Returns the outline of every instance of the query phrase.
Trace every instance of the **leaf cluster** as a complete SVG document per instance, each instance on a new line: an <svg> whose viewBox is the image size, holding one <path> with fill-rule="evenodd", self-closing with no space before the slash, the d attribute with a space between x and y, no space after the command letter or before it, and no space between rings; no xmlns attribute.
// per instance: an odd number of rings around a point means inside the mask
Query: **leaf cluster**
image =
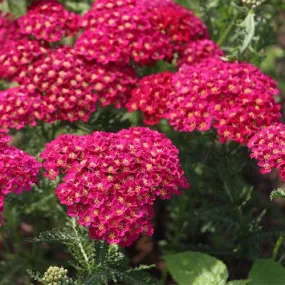
<svg viewBox="0 0 285 285"><path fill-rule="evenodd" d="M55 229L46 232L40 233L38 237L29 239L30 242L41 243L59 243L65 245L67 250L72 256L71 266L76 269L77 274L76 279L76 284L93 285L104 285L113 282L114 284L151 285L155 284L155 283L144 270L151 268L151 266L142 266L135 268L130 268L128 259L126 257L120 250L118 246L114 245L109 245L102 241L93 241L88 237L88 233L86 229L77 225L76 220L71 218L63 229ZM39 274L33 274L31 275L34 279L41 278Z"/></svg>

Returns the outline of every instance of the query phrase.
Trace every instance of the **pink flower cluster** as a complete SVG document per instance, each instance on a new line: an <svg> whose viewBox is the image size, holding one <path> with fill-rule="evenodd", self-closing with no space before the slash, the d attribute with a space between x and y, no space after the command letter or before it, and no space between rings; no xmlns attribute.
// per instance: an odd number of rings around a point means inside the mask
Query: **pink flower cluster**
<svg viewBox="0 0 285 285"><path fill-rule="evenodd" d="M193 12L189 10L182 7L171 0L144 0L137 2L142 2L143 7L147 10L147 15L151 22L153 26L157 27L164 34L165 34L172 45L173 51L178 51L180 52L184 50L185 46L192 42L200 39L204 39L209 37L207 28L201 20L195 16Z"/></svg>
<svg viewBox="0 0 285 285"><path fill-rule="evenodd" d="M107 66L107 67L89 63L78 57L74 50L67 46L63 46L53 50L49 51L44 58L38 60L29 66L28 75L23 74L20 80L28 92L33 94L35 92L40 94L40 105L41 113L36 115L37 119L52 123L56 120L64 120L72 122L78 120L87 121L96 108L96 103L98 99L103 106L113 104L117 107L121 107L126 102L133 84L137 81L136 76L132 69L128 67Z"/></svg>
<svg viewBox="0 0 285 285"><path fill-rule="evenodd" d="M216 129L221 142L228 140L236 141L242 144L246 144L249 138L253 136L260 129L279 121L280 113L280 105L276 103L274 97L278 92L276 84L271 78L263 74L255 67L249 64L240 62L225 62L217 58L214 58L205 60L198 64L192 65L183 65L176 74L162 73L148 76L140 80L139 87L132 92L132 97L127 106L130 111L140 109L144 115L144 120L146 124L153 124L158 122L160 118L165 118L169 119L170 125L180 132L191 132L195 130L204 131L209 130L212 126Z"/></svg>
<svg viewBox="0 0 285 285"><path fill-rule="evenodd" d="M85 18L90 19L90 23L97 22L93 25L89 24L88 20L83 21L83 26L88 25L92 25L80 36L75 45L75 49L89 60L95 60L103 64L114 63L127 64L132 60L141 65L150 64L159 59L167 59L171 57L172 53L169 43L166 37L152 26L146 18L141 17L139 9L122 8L116 11L105 12L94 10L89 11Z"/></svg>
<svg viewBox="0 0 285 285"><path fill-rule="evenodd" d="M105 65L90 63L86 71L90 72L90 83L92 87L93 92L97 93L98 100L102 106L107 106L111 104L118 108L124 107L131 95L131 91L137 82L138 80L137 76L133 69L127 66L109 65L105 66Z"/></svg>
<svg viewBox="0 0 285 285"><path fill-rule="evenodd" d="M30 125L34 126L36 123L36 119L41 119L42 110L40 98L39 94L33 93L29 94L24 87L16 87L15 88L11 88L4 91L0 91L0 132L8 132L9 128L16 129L21 129L26 125Z"/></svg>
<svg viewBox="0 0 285 285"><path fill-rule="evenodd" d="M138 82L137 88L133 89L131 98L126 106L129 112L137 110L141 110L143 114L144 119L144 123L148 125L153 125L159 123L160 119L165 117L167 113L167 107L170 98L174 98L175 96L174 89L172 85L172 73L168 72L164 72L144 77Z"/></svg>
<svg viewBox="0 0 285 285"><path fill-rule="evenodd" d="M236 141L242 144L246 143L251 136L258 130L275 122L277 122L280 116L280 105L275 102L274 97L278 92L276 83L269 77L260 72L257 68L249 64L236 62L232 63L214 59L212 59L195 66L185 66L175 75L173 80L178 96L174 98L172 106L170 106L169 116L170 124L180 131L192 131L196 128L199 130L208 130L211 126L213 120L213 126L217 131L221 142L228 140Z"/></svg>
<svg viewBox="0 0 285 285"><path fill-rule="evenodd" d="M65 120L73 122L78 120L87 121L90 115L94 112L96 107L97 95L92 92L92 87L90 83L90 73L86 70L86 66L83 61L76 56L71 48L67 46L63 46L51 51L42 59L29 66L29 76L22 79L29 92L38 92L42 95L41 102L44 108L44 114L41 114L45 121L52 123L56 120Z"/></svg>
<svg viewBox="0 0 285 285"><path fill-rule="evenodd" d="M270 173L273 167L279 169L279 172L282 179L285 180L285 129L285 125L280 123L276 123L263 129L255 134L248 142L248 146L251 150L250 158L254 158L258 161L258 165L261 169L261 174Z"/></svg>
<svg viewBox="0 0 285 285"><path fill-rule="evenodd" d="M14 147L7 144L11 138L0 135L0 227L1 225L1 213L4 207L4 197L10 193L20 194L24 191L30 191L32 184L36 182L39 171L41 164L37 162L35 158Z"/></svg>
<svg viewBox="0 0 285 285"><path fill-rule="evenodd" d="M100 102L103 107L112 104L119 108L125 106L129 100L131 92L137 81L137 76L130 66L134 62L140 65L152 64L159 59L171 59L174 52L179 51L183 57L183 49L187 47L186 55L192 41L209 37L204 24L189 11L181 7L171 0L153 1L119 0L115 1L101 0L94 2L92 9L85 14L81 19L75 14L68 12L57 0L39 1L33 3L29 8L27 14L15 21L6 16L0 17L0 36L7 39L0 49L0 78L18 82L21 87L1 93L1 113L2 129L14 127L18 129L23 127L27 124L34 125L37 120L41 120L52 123L56 120L66 120L72 122L79 120L87 121L96 108L96 102ZM142 97L136 108L145 108L145 112L150 114L147 123L155 123L160 119L164 110L164 102L159 102L161 94L155 97L153 106L149 107L142 100L151 100L151 92L146 99ZM52 42L60 40L64 36L73 34L82 26L85 30L76 43L74 49L63 45L51 50L44 41ZM209 43L196 57L204 58L215 53ZM142 86L148 84L146 78L146 83L142 83L133 91L134 97L139 96L138 92ZM170 74L160 81L163 84L170 80ZM18 101L15 90L20 90ZM5 102L8 94L12 94L11 98ZM18 105L10 106L16 99ZM129 109L135 108L135 104L129 105ZM152 92L164 92L164 97L168 91L156 91ZM163 9L166 13L157 13ZM30 117L26 119L28 113Z"/></svg>
<svg viewBox="0 0 285 285"><path fill-rule="evenodd" d="M88 62L78 56L74 50L68 46L61 46L53 50L48 50L38 44L38 42L29 40L21 40L14 44L11 42L11 48L4 49L0 59L4 61L4 66L0 67L0 74L5 78L10 78L19 82L20 86L16 88L9 89L0 93L0 121L2 130L10 128L20 129L26 125L34 125L38 119L47 122L52 123L56 120L63 120L72 122L80 120L87 121L91 115L96 109L96 102L99 101L103 107L112 104L119 108L125 105L129 98L132 89L137 80L137 76L131 67L111 65L106 66L92 62Z"/></svg>
<svg viewBox="0 0 285 285"><path fill-rule="evenodd" d="M5 79L9 79L15 81L19 80L18 76L22 77L26 75L28 66L36 60L40 59L42 56L48 52L47 46L35 40L31 40L24 38L25 39L13 40L9 41L9 44L5 45L0 50L0 78Z"/></svg>
<svg viewBox="0 0 285 285"><path fill-rule="evenodd" d="M16 22L13 18L13 16L9 14L5 14L2 12L0 12L0 48L2 48L8 46L11 40L15 40L19 38L20 36L19 31L19 27L18 27Z"/></svg>
<svg viewBox="0 0 285 285"><path fill-rule="evenodd" d="M126 7L134 8L136 4L137 0L117 0L113 1L109 0L98 0L94 2L92 6L93 8L99 11L100 10L104 11L114 9Z"/></svg>
<svg viewBox="0 0 285 285"><path fill-rule="evenodd" d="M89 228L90 238L106 240L110 243L117 243L123 246L129 246L143 233L150 235L154 232L151 220L153 213L152 206L156 198L169 199L171 195L180 193L179 188L185 188L189 186L179 165L178 150L163 134L144 128L137 127L115 133L96 132L90 135L83 136L69 135L62 135L47 145L41 156L44 160L44 167L47 171L46 175L52 180L60 173L64 174L63 182L57 186L56 193L61 203L67 206L68 215L79 218L79 223Z"/></svg>
<svg viewBox="0 0 285 285"><path fill-rule="evenodd" d="M184 64L193 65L202 61L209 58L216 58L218 59L225 54L223 52L217 44L212 41L208 39L202 39L204 40L199 40L191 42L186 45L185 46L180 53L178 62L178 66L182 66Z"/></svg>
<svg viewBox="0 0 285 285"><path fill-rule="evenodd" d="M169 60L172 58L174 52L178 50L182 50L184 44L197 39L208 37L207 30L203 23L190 11L183 8L172 1L167 0L153 1L146 0L142 1L96 1L92 9L85 14L81 22L81 26L86 29L76 43L75 47L78 52L89 60L95 60L104 64L111 62L113 63L128 64L131 60L141 65L148 65L160 59Z"/></svg>
<svg viewBox="0 0 285 285"><path fill-rule="evenodd" d="M48 42L54 42L58 41L65 36L71 36L78 31L78 25L79 17L77 14L67 11L58 1L54 0L41 0L37 1L29 7L27 14L18 19L18 23L22 34L27 35L31 35L40 40L44 40Z"/></svg>

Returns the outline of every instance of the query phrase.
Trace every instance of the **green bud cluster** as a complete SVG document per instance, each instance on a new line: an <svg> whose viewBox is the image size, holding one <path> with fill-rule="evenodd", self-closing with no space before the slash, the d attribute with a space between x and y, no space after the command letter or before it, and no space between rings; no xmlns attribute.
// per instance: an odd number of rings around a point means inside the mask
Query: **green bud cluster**
<svg viewBox="0 0 285 285"><path fill-rule="evenodd" d="M65 285L69 284L69 280L70 280L67 276L67 270L62 267L50 266L48 269L44 274L42 281L44 285Z"/></svg>

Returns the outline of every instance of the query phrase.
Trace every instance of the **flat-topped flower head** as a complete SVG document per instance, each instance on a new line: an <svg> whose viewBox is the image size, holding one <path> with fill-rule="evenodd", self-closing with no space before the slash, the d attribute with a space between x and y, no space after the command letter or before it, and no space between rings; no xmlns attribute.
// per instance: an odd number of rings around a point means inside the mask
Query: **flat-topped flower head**
<svg viewBox="0 0 285 285"><path fill-rule="evenodd" d="M22 79L25 83L25 87L30 93L35 91L41 94L41 103L45 110L43 120L51 123L55 120L64 120L72 122L78 120L87 121L96 108L95 104L97 100L97 95L92 91L92 87L90 83L90 74L87 70L86 64L79 58L77 56L71 48L67 46L63 46L53 50L52 50L43 58L37 61L33 64L29 66L28 75Z"/></svg>
<svg viewBox="0 0 285 285"><path fill-rule="evenodd" d="M33 157L14 147L7 144L10 138L0 134L0 226L1 224L1 213L4 207L4 200L5 196L11 193L20 194L24 191L28 191L31 190L31 186L37 181L37 178L41 164Z"/></svg>
<svg viewBox="0 0 285 285"><path fill-rule="evenodd" d="M153 234L153 227L150 222L153 215L152 205L157 197L164 199L170 199L172 194L180 194L180 188L185 188L189 186L179 165L178 150L164 135L146 128L131 128L115 133L96 132L90 135L83 136L67 135L61 136L47 145L41 156L44 160L44 167L47 171L47 176L53 179L60 173L64 174L63 182L56 188L56 193L61 203L67 206L68 215L79 218L79 223L89 228L91 238L106 240L110 243L117 243L123 246L131 245L138 238L141 233L145 233L149 235Z"/></svg>
<svg viewBox="0 0 285 285"><path fill-rule="evenodd" d="M129 112L133 111L138 110L142 111L144 119L144 123L149 125L153 125L159 123L160 119L165 117L167 112L167 106L170 101L170 97L176 96L174 90L172 83L172 73L168 72L161 73L150 75L142 78L138 83L138 87L132 90L132 97L126 106Z"/></svg>
<svg viewBox="0 0 285 285"><path fill-rule="evenodd" d="M0 91L0 132L8 132L9 129L20 129L27 125L31 125L32 126L36 125L36 120L41 118L43 110L42 111L40 95L34 92L29 94L24 87L16 87L15 88L11 88L4 91Z"/></svg>
<svg viewBox="0 0 285 285"><path fill-rule="evenodd" d="M0 49L0 78L5 79L9 79L15 81L20 81L21 77L25 76L28 70L28 66L36 60L40 59L42 56L48 52L48 47L40 42L35 40L31 40L27 39L11 40L9 44Z"/></svg>
<svg viewBox="0 0 285 285"><path fill-rule="evenodd" d="M44 40L48 42L55 42L61 39L66 36L71 36L76 33L79 29L78 22L80 17L76 14L66 10L58 1L54 0L41 0L37 1L30 6L27 13L23 16L18 19L19 26L22 34L27 35L31 35L38 39Z"/></svg>
<svg viewBox="0 0 285 285"><path fill-rule="evenodd" d="M195 40L208 38L208 33L207 29L205 25L199 18L195 16L193 12L189 10L184 8L173 1L165 0L155 0L157 1L143 0L141 4L147 12L149 18L153 26L157 27L161 32L163 32L172 44L174 51L178 51L183 50L185 45Z"/></svg>
<svg viewBox="0 0 285 285"><path fill-rule="evenodd" d="M87 30L79 37L75 45L75 50L89 60L95 60L103 64L112 63L128 64L131 60L140 65L146 65L154 63L157 60L163 59L167 60L172 57L172 50L169 41L166 36L153 26L148 18L146 18L139 7L126 6L121 8L108 9L102 10L93 8L84 15L81 25Z"/></svg>
<svg viewBox="0 0 285 285"><path fill-rule="evenodd" d="M273 168L278 169L281 177L285 182L285 153L284 149L285 143L285 124L277 123L270 126L264 128L258 132L249 140L248 145L251 151L250 157L256 159L260 168L262 174L270 173Z"/></svg>
<svg viewBox="0 0 285 285"><path fill-rule="evenodd" d="M236 62L232 63L214 59L206 60L195 66L188 66L184 65L174 77L173 83L177 92L177 96L171 105L168 117L172 126L179 131L192 131L197 128L199 130L209 130L213 121L213 126L217 131L221 142L228 140L236 141L242 144L247 143L248 139L253 136L255 132L278 121L280 116L280 105L276 103L274 97L278 92L276 83L269 77L263 74L258 68L246 63Z"/></svg>
<svg viewBox="0 0 285 285"><path fill-rule="evenodd" d="M118 108L122 107L126 103L130 96L130 92L137 80L137 76L131 67L121 67L113 65L103 66L97 63L84 61L84 58L78 56L74 50L67 46L62 46L51 51L43 58L30 65L28 71L21 80L29 92L37 92L41 94L41 104L45 111L41 120L52 123L56 120L61 120L73 122L80 120L86 122L96 109L96 102L99 101L103 107L112 104Z"/></svg>
<svg viewBox="0 0 285 285"><path fill-rule="evenodd" d="M184 64L192 65L198 63L199 63L204 60L210 58L219 58L224 55L223 51L221 50L217 44L212 41L208 39L202 39L204 40L199 40L188 43L185 47L181 50L179 55L178 66L182 66Z"/></svg>

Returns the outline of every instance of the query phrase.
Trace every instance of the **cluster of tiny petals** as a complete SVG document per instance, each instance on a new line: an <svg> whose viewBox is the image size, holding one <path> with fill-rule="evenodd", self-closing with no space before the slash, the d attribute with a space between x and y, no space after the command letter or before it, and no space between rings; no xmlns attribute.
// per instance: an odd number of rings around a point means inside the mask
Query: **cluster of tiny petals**
<svg viewBox="0 0 285 285"><path fill-rule="evenodd" d="M285 127L282 123L277 123L270 126L264 128L258 132L249 140L248 145L251 151L250 157L256 159L258 162L258 166L259 166L262 174L270 173L273 168L278 169L281 177L285 182Z"/></svg>
<svg viewBox="0 0 285 285"><path fill-rule="evenodd" d="M179 131L208 130L213 122L213 126L217 131L221 142L228 140L236 141L242 144L247 143L248 139L258 130L279 121L280 113L280 105L276 103L274 97L278 92L276 84L271 78L263 74L255 67L249 64L236 62L232 63L213 58L202 62L194 66L189 66L183 65L180 69L178 73L173 76L173 82L177 95L170 104L168 118L172 126Z"/></svg>
<svg viewBox="0 0 285 285"><path fill-rule="evenodd" d="M134 86L138 79L133 69L127 66L107 65L94 64L90 63L85 72L90 72L90 82L92 89L98 96L98 100L102 106L107 106L111 104L115 106L116 108L120 108L124 106L129 98L132 90Z"/></svg>
<svg viewBox="0 0 285 285"><path fill-rule="evenodd" d="M199 40L191 42L184 47L181 51L179 57L178 63L177 64L178 66L182 66L184 64L192 65L200 62L208 58L219 58L224 55L223 51L221 50L217 44L212 41L208 39L202 39L204 40Z"/></svg>
<svg viewBox="0 0 285 285"><path fill-rule="evenodd" d="M123 1L120 0L116 1L103 1L95 2L92 9L87 12L82 18L80 26L86 29L76 44L76 50L90 60L96 60L105 64L109 62L124 63L128 63L131 59L141 65L146 65L160 59L169 60L172 58L173 52L184 50L184 46L190 42L200 39L208 38L207 30L204 24L190 11L178 5L173 1L166 0L160 1Z"/></svg>
<svg viewBox="0 0 285 285"><path fill-rule="evenodd" d="M86 29L75 44L75 49L89 60L95 60L103 64L112 63L122 63L127 64L132 60L140 65L145 65L150 64L157 60L162 59L169 60L172 56L172 49L167 37L151 24L148 18L144 16L139 8L126 6L121 8L108 9L103 12L99 9L92 9L85 14L82 21L81 26Z"/></svg>
<svg viewBox="0 0 285 285"><path fill-rule="evenodd" d="M19 76L19 80L31 94L36 92L41 94L41 113L35 116L44 121L52 123L56 120L63 120L72 122L80 120L87 121L96 108L96 102L99 101L103 107L112 104L119 108L125 105L130 95L132 89L137 80L137 76L131 67L121 67L114 65L99 65L101 64L86 61L78 56L74 50L67 46L62 46L54 50L51 50L46 56L30 65L27 73L23 74L23 77Z"/></svg>
<svg viewBox="0 0 285 285"><path fill-rule="evenodd" d="M60 173L64 174L64 181L56 188L56 193L61 203L67 206L68 215L78 218L79 223L89 228L91 238L108 241L110 243L117 243L123 246L129 246L137 239L141 233L152 234L154 229L150 221L153 215L152 206L156 198L169 199L171 195L180 193L179 188L187 188L188 184L179 165L178 150L164 135L146 128L133 128L115 133L96 132L90 135L83 136L69 135L62 135L47 145L41 156L44 160L44 167L47 171L46 175L53 180Z"/></svg>
<svg viewBox="0 0 285 285"><path fill-rule="evenodd" d="M130 7L134 8L136 4L136 0L98 0L93 3L92 8L98 10L112 10L117 8Z"/></svg>
<svg viewBox="0 0 285 285"><path fill-rule="evenodd" d="M95 104L97 100L97 95L92 91L92 87L90 83L90 74L86 70L86 64L79 58L77 56L71 48L67 46L63 46L53 50L52 50L43 58L30 65L28 71L28 76L25 76L21 79L29 92L39 92L41 95L41 103L43 111L41 118L45 121L52 123L56 120L64 120L72 122L78 120L87 121L96 108Z"/></svg>
<svg viewBox="0 0 285 285"><path fill-rule="evenodd" d="M10 41L9 44L0 49L0 78L7 79L13 79L13 81L18 81L17 77L20 76L20 78L26 75L27 69L28 69L28 65L37 60L42 56L48 52L48 47L38 41L34 40L24 39L18 39L20 40Z"/></svg>
<svg viewBox="0 0 285 285"><path fill-rule="evenodd" d="M10 193L20 194L24 191L29 191L31 187L37 180L37 178L41 164L37 162L35 158L14 147L7 144L10 138L2 135L0 135L0 226L1 224L1 213L4 207L4 197Z"/></svg>
<svg viewBox="0 0 285 285"><path fill-rule="evenodd" d="M11 88L4 91L0 91L0 132L8 132L9 129L20 129L27 125L35 126L37 119L41 119L41 115L42 111L40 95L35 93L28 93L25 88L21 87L14 87L16 88Z"/></svg>
<svg viewBox="0 0 285 285"><path fill-rule="evenodd" d="M174 51L179 51L184 49L184 45L196 40L208 38L208 32L206 27L202 21L197 17L195 16L193 12L180 6L172 0L158 0L152 1L148 0L144 0L142 3L146 10L149 18L153 26L158 27L160 31L164 33L172 44Z"/></svg>
<svg viewBox="0 0 285 285"><path fill-rule="evenodd" d="M168 72L161 73L150 75L142 78L138 83L137 88L133 89L131 98L126 106L129 112L137 110L141 110L143 114L144 119L144 123L148 125L153 125L159 123L160 119L165 117L167 113L167 107L170 97L175 96L172 84L172 73Z"/></svg>
<svg viewBox="0 0 285 285"><path fill-rule="evenodd" d="M0 45L1 49L7 46L9 46L11 40L13 41L20 38L21 37L20 33L19 28L16 21L14 20L12 15L3 13L4 12L0 12Z"/></svg>
<svg viewBox="0 0 285 285"><path fill-rule="evenodd" d="M67 11L58 1L54 0L41 0L36 2L31 5L28 11L25 15L18 19L18 23L20 27L21 33L25 35L33 35L36 39L40 39L44 40L48 42L54 42L58 41L65 36L71 36L78 31L79 16L74 13Z"/></svg>

